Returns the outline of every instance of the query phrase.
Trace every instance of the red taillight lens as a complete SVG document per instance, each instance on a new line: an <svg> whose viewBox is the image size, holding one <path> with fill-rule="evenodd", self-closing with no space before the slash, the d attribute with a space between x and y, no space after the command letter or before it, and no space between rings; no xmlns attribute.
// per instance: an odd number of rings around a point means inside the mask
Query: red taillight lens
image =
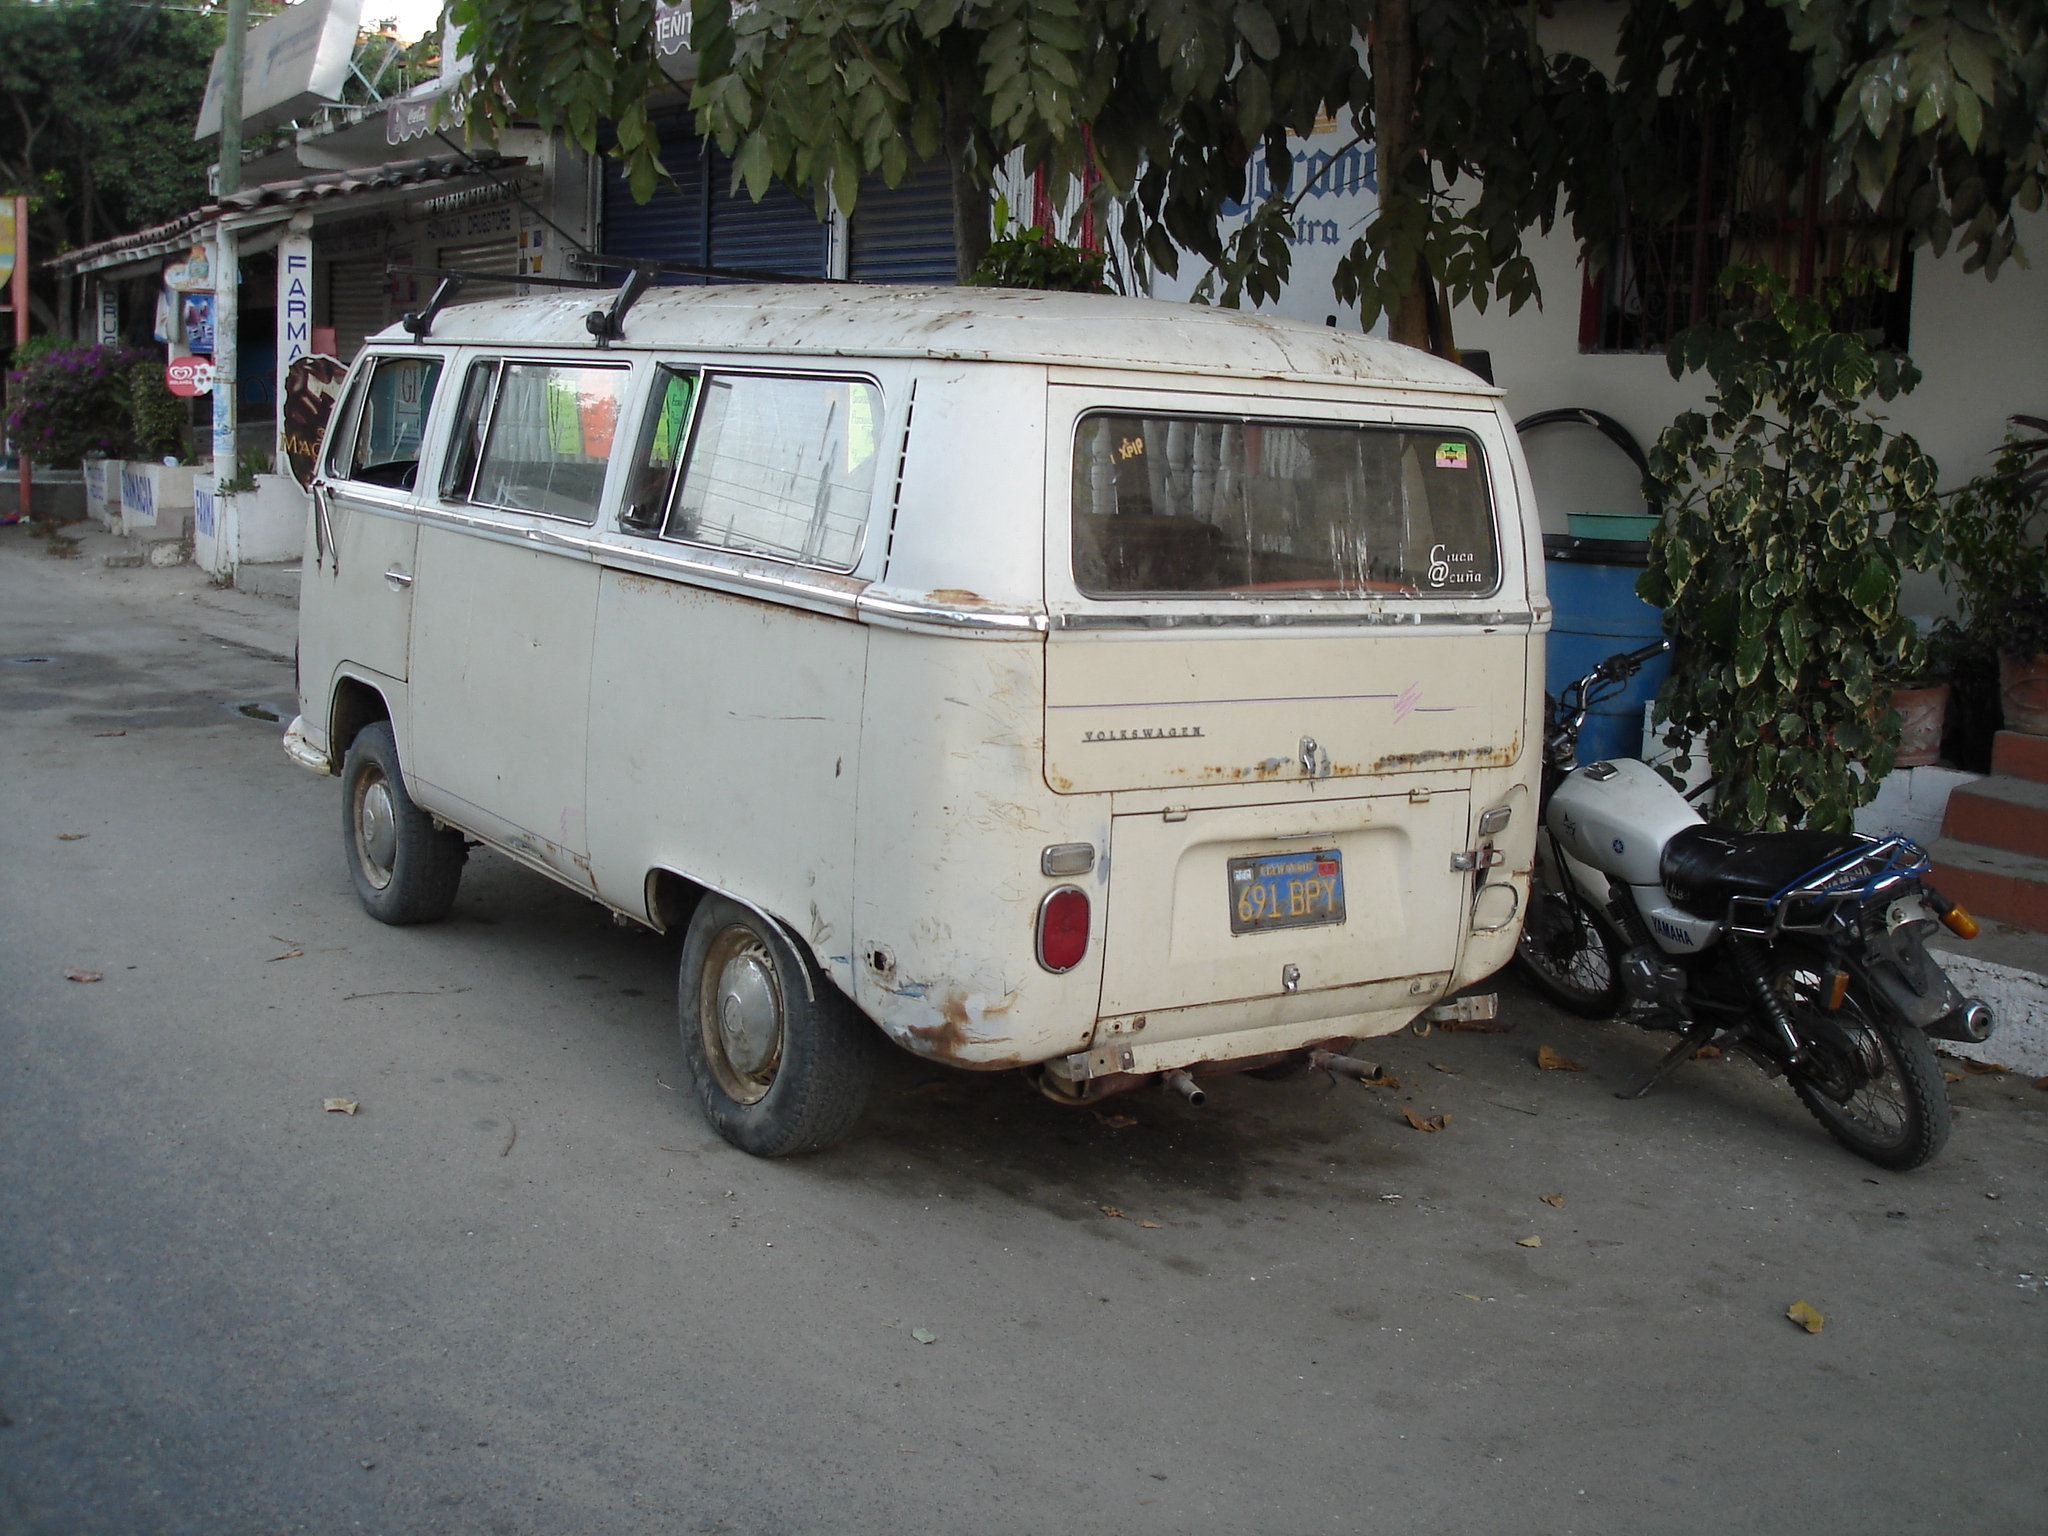
<svg viewBox="0 0 2048 1536"><path fill-rule="evenodd" d="M1090 905L1088 896L1077 887L1064 886L1049 893L1040 905L1037 929L1037 958L1042 967L1054 973L1065 973L1078 965L1085 954L1089 938Z"/></svg>

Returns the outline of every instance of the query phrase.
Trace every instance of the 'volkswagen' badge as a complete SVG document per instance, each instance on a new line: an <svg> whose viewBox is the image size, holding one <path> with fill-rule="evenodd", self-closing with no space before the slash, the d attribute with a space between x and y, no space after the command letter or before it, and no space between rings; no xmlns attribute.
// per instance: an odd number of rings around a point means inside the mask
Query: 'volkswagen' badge
<svg viewBox="0 0 2048 1536"><path fill-rule="evenodd" d="M1623 839L1616 837L1612 843L1612 847L1615 854L1619 855L1623 853L1625 845Z"/></svg>

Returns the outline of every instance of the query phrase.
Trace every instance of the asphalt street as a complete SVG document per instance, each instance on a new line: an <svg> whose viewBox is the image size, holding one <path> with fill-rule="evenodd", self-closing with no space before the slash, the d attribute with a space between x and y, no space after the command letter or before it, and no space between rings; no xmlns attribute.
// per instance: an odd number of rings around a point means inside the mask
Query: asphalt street
<svg viewBox="0 0 2048 1536"><path fill-rule="evenodd" d="M1785 1090L1738 1061L1699 1062L1639 1103L1611 1094L1664 1040L1565 1018L1504 986L1502 1032L1409 1033L1359 1046L1401 1083L1219 1081L1203 1109L1151 1092L1077 1112L1043 1101L1017 1074L971 1076L892 1056L871 1112L846 1146L809 1159L761 1163L717 1141L687 1095L673 1017L678 940L615 927L603 911L488 853L474 857L452 919L427 929L381 928L356 907L342 862L338 787L288 764L277 742L291 690L289 612L179 570L106 570L9 527L0 533L0 1524L7 1536L162 1533L1189 1532L2037 1532L2048 1527L2048 1095L2015 1074L1961 1075L1955 1137L1933 1167L1883 1175L1833 1146ZM1800 1300L1826 1318L1813 1335L1784 1316ZM1584 1070L1539 1070L1546 1044Z"/></svg>

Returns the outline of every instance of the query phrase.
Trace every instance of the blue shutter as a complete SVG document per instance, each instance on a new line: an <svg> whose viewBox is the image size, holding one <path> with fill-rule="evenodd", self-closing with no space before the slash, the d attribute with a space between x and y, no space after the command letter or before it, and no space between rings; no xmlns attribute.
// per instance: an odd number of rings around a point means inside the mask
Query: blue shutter
<svg viewBox="0 0 2048 1536"><path fill-rule="evenodd" d="M602 231L597 248L607 255L655 258L693 264L704 263L702 194L704 173L701 141L691 132L685 114L665 114L653 120L661 145L661 160L680 187L680 194L665 183L659 183L652 199L644 205L634 202L621 162L607 153L603 156ZM702 281L678 274L663 274L658 281L666 284Z"/></svg>
<svg viewBox="0 0 2048 1536"><path fill-rule="evenodd" d="M943 160L934 160L915 166L896 188L887 188L877 176L864 181L851 221L849 241L849 277L864 282L950 284L957 280L950 170Z"/></svg>

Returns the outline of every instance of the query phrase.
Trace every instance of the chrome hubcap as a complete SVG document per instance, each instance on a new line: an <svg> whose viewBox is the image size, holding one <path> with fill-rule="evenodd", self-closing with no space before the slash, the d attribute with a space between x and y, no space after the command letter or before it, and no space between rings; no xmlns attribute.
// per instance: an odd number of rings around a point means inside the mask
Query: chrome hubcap
<svg viewBox="0 0 2048 1536"><path fill-rule="evenodd" d="M380 776L366 779L358 788L354 818L358 856L365 875L373 887L381 890L390 883L395 862L397 837L395 809L388 781Z"/></svg>
<svg viewBox="0 0 2048 1536"><path fill-rule="evenodd" d="M707 956L700 1023L707 1057L721 1088L736 1101L750 1105L765 1097L779 1068L784 1032L783 1005L772 957L758 936L737 925L718 934Z"/></svg>

